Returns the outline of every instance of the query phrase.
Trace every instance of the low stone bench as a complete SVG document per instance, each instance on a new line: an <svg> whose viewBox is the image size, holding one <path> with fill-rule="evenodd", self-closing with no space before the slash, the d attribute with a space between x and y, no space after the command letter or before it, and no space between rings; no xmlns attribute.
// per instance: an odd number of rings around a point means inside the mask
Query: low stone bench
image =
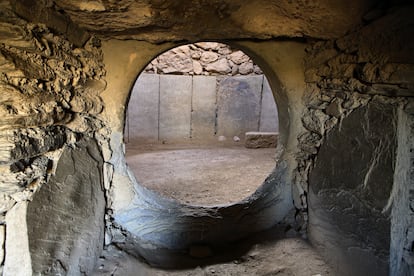
<svg viewBox="0 0 414 276"><path fill-rule="evenodd" d="M245 135L245 147L248 148L275 148L277 145L278 137L279 133L277 132L246 132Z"/></svg>

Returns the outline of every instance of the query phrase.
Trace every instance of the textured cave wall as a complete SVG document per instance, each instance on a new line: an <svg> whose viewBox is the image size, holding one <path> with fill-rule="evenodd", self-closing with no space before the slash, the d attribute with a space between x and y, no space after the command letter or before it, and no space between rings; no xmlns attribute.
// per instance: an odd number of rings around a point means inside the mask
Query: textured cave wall
<svg viewBox="0 0 414 276"><path fill-rule="evenodd" d="M396 160L405 159L401 155L407 147L400 136L397 126L401 120L400 111L407 102L406 96L414 96L414 72L412 51L414 44L412 29L413 19L408 14L412 13L412 6L391 10L383 17L377 19L366 26L342 38L330 41L316 43L307 49L305 78L307 85L305 101L306 107L302 121L307 131L298 137L301 150L298 155L298 170L296 174L296 186L306 201L298 202L300 207L309 208L309 238L330 262L339 275L366 275L373 272L377 275L401 275L402 271L410 271L405 267L410 267L403 258L407 258L411 236L406 217L402 216L402 209L407 207L409 201L406 197L396 196L396 191L407 191L410 183L401 180L400 172L395 168ZM406 168L401 170L403 175L407 173ZM390 255L392 263L390 268Z"/></svg>
<svg viewBox="0 0 414 276"><path fill-rule="evenodd" d="M41 192L51 202L59 201L58 197L70 197L70 194L49 193L48 185L51 179L56 183L66 183L75 186L81 184L85 191L94 190L102 180L88 181L77 178L63 178L62 169L56 170L61 157L62 149L67 145L76 148L82 137L94 140L99 136L102 123L95 117L103 109L99 94L107 85L102 80L104 73L99 41L93 37L76 46L66 38L54 32L42 24L31 23L17 17L8 1L1 1L0 6L0 183L1 242L2 246L0 262L6 275L31 275L34 269L38 272L39 264L32 255L35 249L33 240L29 240L28 231L33 231L33 208L38 201L37 206L44 204L34 196ZM36 231L48 236L52 236L57 240L65 238L74 240L78 233L72 232L63 237L56 233L60 229L47 228L44 223L37 226ZM80 160L89 158L96 168L87 173L98 175L97 171L102 164L97 157L97 146L93 154L84 150L76 155ZM74 255L87 257L91 247L100 248L95 246L82 246L81 242L73 248L79 250ZM71 211L82 206L67 206L66 222L75 219ZM38 211L36 215L39 219L48 219L49 209L42 212L37 207ZM91 210L100 209L93 216L102 216L102 203L91 206ZM89 204L90 197L79 197L83 205ZM80 166L75 159L71 160L76 168ZM96 236L101 244L103 240L102 234ZM90 154L97 160L94 164L90 158ZM100 219L100 227L101 233L104 221ZM92 245L99 241L91 239Z"/></svg>
<svg viewBox="0 0 414 276"><path fill-rule="evenodd" d="M343 275L365 275L370 272L379 275L388 275L388 267L390 239L390 224L389 213L386 208L392 189L396 146L396 131L397 113L395 107L372 101L367 105L354 111L326 135L326 140L320 148L317 159L310 175L308 196L309 204L310 237L313 243L323 249L329 257L331 263L340 270Z"/></svg>
<svg viewBox="0 0 414 276"><path fill-rule="evenodd" d="M107 201L106 242L137 246L130 251L146 254L154 263L162 261L162 255L154 255L150 248L165 245L179 250L198 241L197 236L208 228L207 241L220 241L266 228L280 220L292 207L292 197L304 230L309 222L309 237L328 256L339 256L341 261L332 264L344 273L349 269L356 252L365 252L364 263L383 274L389 254L391 274L412 273L412 166L403 165L411 159L411 148L403 143L411 140L411 114L405 106L408 97L413 96L413 10L411 6L371 10L379 1L259 1L131 1L43 1L15 0L10 7L7 1L0 2L0 146L0 245L0 261L8 274L30 275L33 270L45 270L48 263L61 258L64 262L51 268L57 271L72 262L78 269L86 271L96 256L88 250L97 247L101 236L89 246L74 245L83 252L62 252L66 256L32 262L31 254L43 246L40 240L29 237L27 214L33 214L41 204L36 204L36 191L42 199L42 187L49 188L64 181L53 177L62 156L73 155L103 168L103 180ZM124 160L122 129L130 89L138 74L154 57L179 44L165 41L184 41L193 42L210 39L228 41L247 52L261 67L267 76L279 107L282 161L265 186L240 205L204 209L182 206L160 199L137 186ZM355 161L350 154L358 143L341 136L343 132L367 141L356 154L364 153L364 157ZM81 141L83 136L89 139L97 139L103 160L98 155L87 151ZM97 182L69 182L67 189L83 183L101 196ZM108 38L103 44L104 60L100 49L100 42L86 30ZM345 172L342 164L353 161L350 168L360 168L359 174ZM367 128L378 123L378 117L390 123L385 127ZM327 242L330 233L346 244ZM338 147L347 158L330 158L337 153ZM325 223L329 212L339 212L343 220L334 215ZM393 180L392 175L392 158L397 160ZM79 261L81 256L92 256L90 261ZM136 217L125 215L134 207ZM370 224L374 218L379 227L374 229ZM368 160L369 167L361 165L360 160ZM341 179L341 191L334 192ZM56 192L52 202L63 195ZM258 38L270 41L243 41ZM16 17L14 11L31 23ZM104 62L108 73L105 84ZM288 39L308 37L294 42ZM365 231L375 231L369 238ZM71 233L67 240L76 241ZM65 157L60 164L68 164ZM348 208L351 199L355 204ZM95 176L100 171L94 167ZM343 174L339 180L336 172ZM138 39L130 41L117 39ZM354 128L362 131L356 134Z"/></svg>
<svg viewBox="0 0 414 276"><path fill-rule="evenodd" d="M60 24L65 17L70 18L78 26L105 37L123 39L134 39L159 43L169 41L196 41L213 39L247 39L251 38L266 39L281 37L310 37L326 39L331 39L342 35L362 23L362 16L379 4L377 0L347 0L291 1L268 1L256 0L248 1L240 0L188 1L184 0L170 1L148 0L123 0L115 2L110 0L90 1L66 1L62 0L46 1L15 0L16 9L21 15L30 17L36 22L58 25L63 32L68 31L68 37L74 28L67 24ZM64 11L56 16L55 11Z"/></svg>

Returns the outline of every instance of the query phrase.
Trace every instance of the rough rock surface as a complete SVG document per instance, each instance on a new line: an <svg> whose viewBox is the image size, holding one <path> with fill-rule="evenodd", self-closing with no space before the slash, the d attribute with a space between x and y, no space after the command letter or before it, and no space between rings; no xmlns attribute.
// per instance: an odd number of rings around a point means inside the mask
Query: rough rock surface
<svg viewBox="0 0 414 276"><path fill-rule="evenodd" d="M247 38L251 37L265 39L276 37L301 37L332 38L340 36L362 23L362 16L376 6L374 1L321 0L316 2L300 1L296 2L286 1L279 2L254 0L247 3L241 0L211 1L172 1L142 0L138 1L126 0L114 2L109 0L93 1L65 1L61 0L34 2L17 0L15 9L18 13L34 21L54 25L58 22L67 22L64 18L69 18L83 29L92 32L108 37L146 39L154 42L186 40ZM67 24L60 23L61 31L67 31Z"/></svg>
<svg viewBox="0 0 414 276"><path fill-rule="evenodd" d="M31 194L47 179L47 171L53 161L53 157L45 155L60 148L66 143L76 141L76 132L91 133L100 123L91 118L102 111L102 103L98 95L105 87L105 83L101 79L104 74L101 52L97 49L98 41L94 38L89 40L84 48L77 48L63 37L55 35L43 25L30 24L15 15L6 2L2 2L0 12L0 29L2 33L7 34L7 39L3 39L0 44L0 149L1 191L4 198L13 197L15 201L29 199Z"/></svg>
<svg viewBox="0 0 414 276"><path fill-rule="evenodd" d="M26 247L19 246L13 239L23 240L29 235L17 236L21 232L11 233L14 226L13 222L19 222L23 232L26 222L26 215L14 212L7 212L30 202L36 193L42 191L42 186L47 184L53 174L60 156L61 149L70 143L73 147L81 137L99 136L96 130L102 127L101 122L95 116L102 111L103 105L99 95L105 88L103 63L98 39L87 34L83 37L74 24L67 21L60 21L64 26L61 33L58 29L51 29L42 24L30 23L17 16L11 9L16 7L14 1L11 6L8 1L1 1L0 7L0 90L0 223L6 225L6 234L1 236L6 248L1 249L5 254L7 275L21 274L12 263L17 264L21 261L20 269L26 269L21 275L30 275L31 264L24 261L32 258ZM52 230L43 228L40 232L49 235ZM50 14L46 18L52 21L58 18ZM72 39L58 34L71 35ZM49 218L43 212L41 218ZM10 216L15 216L12 221ZM19 247L21 251L15 251ZM39 264L34 263L33 267Z"/></svg>
<svg viewBox="0 0 414 276"><path fill-rule="evenodd" d="M354 111L337 126L330 131L320 149L309 179L309 209L312 219L309 226L311 241L326 249L325 255L331 263L351 264L347 267L339 268L349 275L365 275L370 272L379 275L388 275L388 267L390 236L390 223L389 214L386 209L393 185L393 172L394 154L396 150L395 130L395 124L397 117L396 109L376 102L370 102L367 107L362 107ZM342 256L330 250L326 244L332 244L337 248L348 248Z"/></svg>
<svg viewBox="0 0 414 276"><path fill-rule="evenodd" d="M306 209L314 204L313 216L322 218L324 212L337 212L337 208L323 207L330 200L318 201L319 197L330 198L329 191L313 197L312 185L330 185L344 183L356 189L348 191L342 187L333 187L331 195L337 197L335 205L343 199L352 199L353 205L345 208L350 215L358 219L344 218L344 221L354 221L352 230L340 232L331 229L336 223L334 214L331 219L315 220L313 226L321 227L312 231L312 220L309 234L311 239L318 241L316 245L327 252L326 256L332 257L341 255L356 259L363 258L367 267L380 270L379 273L387 273L387 262L388 246L384 247L385 237L390 236L390 223L381 210L388 205L392 180L387 174L389 181L379 188L369 188L370 179L378 164L388 162L383 171L392 174L392 165L395 157L384 153L384 146L395 143L396 108L404 102L403 96L413 95L412 58L410 51L414 45L413 36L408 34L413 19L404 15L413 7L403 9L395 9L368 25L339 39L315 43L307 49L307 55L305 59L305 78L307 89L304 99L306 106L301 119L306 131L298 136L299 147L300 151L296 154L298 165L295 178L294 194L295 204L302 212L301 218L305 227L308 220ZM348 119L357 109L357 119L362 125L361 129L364 139L379 139L363 156L371 155L373 160L366 160L365 167L344 173L341 179L332 178L321 181L326 175L319 170L324 166L318 165L322 148L329 145L347 133L338 135ZM388 125L377 121L377 127L387 131L378 133L375 126L370 120L376 116L368 117L372 109L371 102L375 99L384 104L384 110L390 110L385 114L379 112L378 117L387 118ZM337 148L331 148L326 166L338 173L349 165L335 165ZM353 148L361 147L361 139L357 138L354 144L350 144L342 159L354 158L361 153ZM329 236L332 230L345 243L340 245L319 238ZM364 273L364 267L358 272L355 265L344 262L334 262L343 265L343 272L347 269L355 269L355 273ZM378 227L370 230L372 223L368 218L371 211L378 217ZM319 175L313 177L311 183L307 181L313 170L319 171ZM371 232L366 245L360 241L368 239L361 234ZM359 177L362 172L367 177L360 181L351 177ZM348 133L358 138L361 133L353 134L354 129ZM380 154L384 154L389 159L376 158ZM351 254L346 253L348 247L354 248ZM352 169L360 163L351 161ZM399 249L391 248L391 255L396 256L394 252ZM353 239L348 239L346 235L355 235ZM397 28L402 35L395 35ZM391 146L390 151L395 153L395 149ZM395 220L392 225L401 224ZM383 181L385 177L379 177L379 181ZM387 97L372 96L381 94ZM338 134L330 135L331 130ZM383 188L388 191L384 195ZM398 241L405 240L399 237Z"/></svg>
<svg viewBox="0 0 414 276"><path fill-rule="evenodd" d="M62 274L71 275L90 274L98 258L103 246L105 200L103 186L102 166L103 160L95 141L80 141L76 148L65 148L57 165L55 174L35 195L32 201L28 204L27 215L28 234L33 273L41 275L53 275Z"/></svg>
<svg viewBox="0 0 414 276"><path fill-rule="evenodd" d="M277 145L278 133L276 132L247 132L245 135L245 147L248 148L269 148L274 147L274 149Z"/></svg>

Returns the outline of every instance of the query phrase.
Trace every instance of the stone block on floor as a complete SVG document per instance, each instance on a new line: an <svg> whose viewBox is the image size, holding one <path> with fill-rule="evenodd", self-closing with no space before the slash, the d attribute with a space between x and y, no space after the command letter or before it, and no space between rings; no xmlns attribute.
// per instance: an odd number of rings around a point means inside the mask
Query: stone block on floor
<svg viewBox="0 0 414 276"><path fill-rule="evenodd" d="M245 137L245 147L248 148L275 148L277 145L278 137L279 133L277 132L246 132Z"/></svg>

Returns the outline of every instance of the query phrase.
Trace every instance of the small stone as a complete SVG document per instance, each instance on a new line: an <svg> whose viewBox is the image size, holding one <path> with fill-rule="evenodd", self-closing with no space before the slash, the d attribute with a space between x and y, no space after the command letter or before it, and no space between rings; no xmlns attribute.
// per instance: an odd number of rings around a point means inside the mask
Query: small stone
<svg viewBox="0 0 414 276"><path fill-rule="evenodd" d="M245 62L241 64L240 65L238 69L239 73L243 75L246 75L252 73L254 68L253 65L253 63L249 62Z"/></svg>
<svg viewBox="0 0 414 276"><path fill-rule="evenodd" d="M224 47L221 47L218 49L218 53L222 55L228 55L232 53L232 51L228 46L224 45L222 46Z"/></svg>
<svg viewBox="0 0 414 276"><path fill-rule="evenodd" d="M223 58L219 60L214 62L207 65L205 69L208 71L221 74L226 74L231 72L232 71L228 62L227 59Z"/></svg>
<svg viewBox="0 0 414 276"><path fill-rule="evenodd" d="M228 58L236 64L241 64L245 62L247 62L251 59L248 56L241 51L235 51L237 52L233 52Z"/></svg>
<svg viewBox="0 0 414 276"><path fill-rule="evenodd" d="M241 139L237 136L234 136L233 139L234 142L239 142L240 140Z"/></svg>
<svg viewBox="0 0 414 276"><path fill-rule="evenodd" d="M171 73L184 73L189 72L193 70L193 61L190 57L183 53L175 53L167 52L165 53L159 57L158 70L161 71L166 74Z"/></svg>
<svg viewBox="0 0 414 276"><path fill-rule="evenodd" d="M222 142L226 141L226 137L224 136L219 136L218 139L218 141Z"/></svg>
<svg viewBox="0 0 414 276"><path fill-rule="evenodd" d="M254 73L257 74L263 74L263 71L261 69L258 65L254 65Z"/></svg>
<svg viewBox="0 0 414 276"><path fill-rule="evenodd" d="M221 46L221 44L216 42L198 42L200 43L195 43L196 46L201 48L205 50L216 50L220 48Z"/></svg>
<svg viewBox="0 0 414 276"><path fill-rule="evenodd" d="M206 63L211 63L217 60L218 60L218 54L214 52L204 52L201 54L200 61Z"/></svg>
<svg viewBox="0 0 414 276"><path fill-rule="evenodd" d="M189 46L187 45L182 45L184 46L180 46L174 49L177 53L180 52L186 55L186 56L190 56L191 54L191 50Z"/></svg>

